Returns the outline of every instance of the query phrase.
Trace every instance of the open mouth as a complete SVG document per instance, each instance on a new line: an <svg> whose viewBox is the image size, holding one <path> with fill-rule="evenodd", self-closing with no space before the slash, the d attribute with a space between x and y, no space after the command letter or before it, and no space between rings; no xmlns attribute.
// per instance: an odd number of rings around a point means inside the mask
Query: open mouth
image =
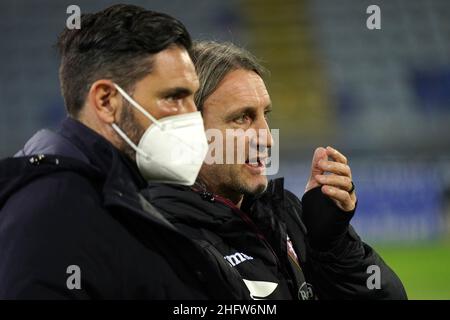
<svg viewBox="0 0 450 320"><path fill-rule="evenodd" d="M265 167L265 157L258 157L251 159L247 159L245 162L246 165L252 168L259 169L264 169Z"/></svg>

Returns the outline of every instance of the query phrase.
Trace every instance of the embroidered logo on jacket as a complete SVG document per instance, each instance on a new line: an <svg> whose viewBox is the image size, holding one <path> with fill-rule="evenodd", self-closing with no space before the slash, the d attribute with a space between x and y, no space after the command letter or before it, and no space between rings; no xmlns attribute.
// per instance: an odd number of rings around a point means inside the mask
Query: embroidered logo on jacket
<svg viewBox="0 0 450 320"><path fill-rule="evenodd" d="M306 282L304 282L300 287L298 293L298 299L301 300L313 300L314 298L314 294L312 285Z"/></svg>
<svg viewBox="0 0 450 320"><path fill-rule="evenodd" d="M249 260L253 260L253 257L243 254L245 253L240 253L238 252L232 255L224 256L224 259L233 267L245 261Z"/></svg>

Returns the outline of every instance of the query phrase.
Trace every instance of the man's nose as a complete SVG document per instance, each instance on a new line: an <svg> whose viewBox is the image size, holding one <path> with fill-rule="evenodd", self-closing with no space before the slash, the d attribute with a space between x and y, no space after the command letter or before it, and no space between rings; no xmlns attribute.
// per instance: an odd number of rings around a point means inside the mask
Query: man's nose
<svg viewBox="0 0 450 320"><path fill-rule="evenodd" d="M273 137L268 124L266 120L264 119L261 123L261 124L257 130L258 139L258 143L259 145L267 148L270 149L274 143Z"/></svg>

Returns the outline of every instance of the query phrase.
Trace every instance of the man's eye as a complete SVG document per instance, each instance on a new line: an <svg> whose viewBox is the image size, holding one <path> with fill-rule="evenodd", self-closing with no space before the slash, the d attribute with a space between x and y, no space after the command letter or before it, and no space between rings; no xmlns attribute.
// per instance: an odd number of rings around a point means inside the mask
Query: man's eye
<svg viewBox="0 0 450 320"><path fill-rule="evenodd" d="M180 93L175 93L167 95L165 98L167 101L171 102L181 100L189 96L189 94L184 92L178 92Z"/></svg>
<svg viewBox="0 0 450 320"><path fill-rule="evenodd" d="M179 100L181 97L177 95L172 95L167 97L166 96L166 100L171 101Z"/></svg>
<svg viewBox="0 0 450 320"><path fill-rule="evenodd" d="M244 114L239 116L235 119L235 122L241 124L246 123L246 122L251 120L248 114Z"/></svg>

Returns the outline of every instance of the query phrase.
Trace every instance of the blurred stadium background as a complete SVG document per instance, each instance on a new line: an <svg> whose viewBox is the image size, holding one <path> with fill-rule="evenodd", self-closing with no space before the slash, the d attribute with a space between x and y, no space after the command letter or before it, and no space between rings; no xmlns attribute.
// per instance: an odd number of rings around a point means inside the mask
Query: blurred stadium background
<svg viewBox="0 0 450 320"><path fill-rule="evenodd" d="M169 13L183 21L196 39L228 40L244 46L257 55L271 72L267 82L275 106L270 126L280 129L281 162L279 175L285 176L288 188L302 195L312 155L315 146L333 145L349 156L359 199L358 210L353 222L361 237L375 246L403 281L411 299L450 299L450 24L450 0L338 0L263 0L207 0L197 1L169 0L136 1L122 1ZM28 137L41 127L54 127L65 115L57 77L58 60L53 45L67 18L66 8L73 3L80 6L82 12L96 11L118 2L102 0L92 1L15 0L0 2L1 65L0 80L0 158L12 155L21 147ZM381 30L367 30L366 25L366 9L371 3L381 7Z"/></svg>

